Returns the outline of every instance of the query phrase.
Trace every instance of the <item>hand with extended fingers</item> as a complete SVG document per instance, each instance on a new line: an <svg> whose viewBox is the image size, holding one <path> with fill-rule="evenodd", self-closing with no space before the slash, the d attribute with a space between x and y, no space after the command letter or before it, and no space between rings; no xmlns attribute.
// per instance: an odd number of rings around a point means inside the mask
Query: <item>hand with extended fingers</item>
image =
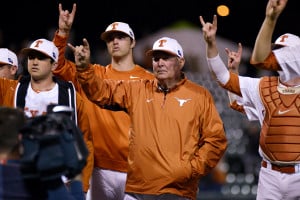
<svg viewBox="0 0 300 200"><path fill-rule="evenodd" d="M202 29L203 35L204 38L207 43L208 44L212 44L210 43L215 42L216 38L217 26L217 17L215 14L213 17L213 21L212 23L208 22L205 22L202 16L199 17L201 25L202 25Z"/></svg>
<svg viewBox="0 0 300 200"><path fill-rule="evenodd" d="M74 2L71 13L67 10L63 10L62 8L62 4L60 2L59 4L59 19L58 23L59 27L59 30L61 34L69 34L70 31L73 23L76 11L76 5Z"/></svg>
<svg viewBox="0 0 300 200"><path fill-rule="evenodd" d="M83 39L83 44L78 46L73 46L72 44L68 43L68 45L71 49L74 54L75 62L77 69L81 70L87 68L90 63L90 49L89 44L86 38Z"/></svg>
<svg viewBox="0 0 300 200"><path fill-rule="evenodd" d="M242 54L242 47L241 43L238 43L238 50L236 52L229 49L230 48L225 48L226 54L227 52L228 62L228 69L233 72L237 74L238 74L238 71L241 60Z"/></svg>

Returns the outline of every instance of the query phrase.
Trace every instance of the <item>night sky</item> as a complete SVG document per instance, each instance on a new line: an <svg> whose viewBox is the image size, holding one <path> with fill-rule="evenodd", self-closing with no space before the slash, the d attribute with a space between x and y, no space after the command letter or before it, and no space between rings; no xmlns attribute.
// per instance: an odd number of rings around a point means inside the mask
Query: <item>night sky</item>
<svg viewBox="0 0 300 200"><path fill-rule="evenodd" d="M121 1L107 0L78 0L74 1L66 0L59 1L55 0L35 0L19 1L11 0L4 3L1 7L1 11L0 15L2 36L3 41L0 45L3 47L8 47L12 44L20 45L26 39L49 38L48 30L57 28L58 16L58 3L61 2L64 9L71 9L74 2L77 2L77 10L73 29L76 33L75 38L79 44L84 36L90 41L94 41L98 43L100 35L111 22L116 21L123 21L129 23L135 34L137 40L145 35L155 32L162 28L173 24L174 22L184 20L196 26L201 27L199 20L199 15L203 15L205 20L211 21L213 14L216 14L216 7L220 4L226 4L232 9L229 17L218 17L218 35L232 40L235 42L242 42L244 45L252 47L264 17L267 0L192 0L166 1L162 0L158 1L133 1L125 0ZM296 0L290 0L286 8L279 19L274 36L274 40L283 33L289 32L300 36L300 27L299 23L300 15Z"/></svg>

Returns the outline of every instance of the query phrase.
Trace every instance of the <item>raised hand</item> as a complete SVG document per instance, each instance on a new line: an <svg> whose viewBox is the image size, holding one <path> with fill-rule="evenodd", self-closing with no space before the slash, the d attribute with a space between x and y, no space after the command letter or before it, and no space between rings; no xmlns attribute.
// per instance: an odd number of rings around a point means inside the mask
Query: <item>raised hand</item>
<svg viewBox="0 0 300 200"><path fill-rule="evenodd" d="M267 16L273 19L277 19L284 9L288 1L289 0L269 0L266 8L266 16Z"/></svg>
<svg viewBox="0 0 300 200"><path fill-rule="evenodd" d="M227 52L228 62L228 66L229 70L237 74L238 74L238 71L241 60L242 54L242 47L241 43L238 43L238 50L236 52L231 50L227 48L225 48L226 54Z"/></svg>
<svg viewBox="0 0 300 200"><path fill-rule="evenodd" d="M75 62L77 69L81 70L87 68L90 63L90 49L89 44L86 38L83 39L83 44L78 46L73 46L72 44L68 43L68 45L71 49L74 54Z"/></svg>
<svg viewBox="0 0 300 200"><path fill-rule="evenodd" d="M69 34L70 31L73 23L76 11L76 5L74 2L71 13L67 10L63 10L62 8L62 4L60 2L59 4L59 19L58 23L59 29L59 34Z"/></svg>
<svg viewBox="0 0 300 200"><path fill-rule="evenodd" d="M267 4L265 14L265 18L261 26L257 36L255 42L251 57L251 64L255 64L264 62L268 55L271 53L272 49L272 39L276 24L279 17L282 12L286 6L288 0L269 0Z"/></svg>
<svg viewBox="0 0 300 200"><path fill-rule="evenodd" d="M210 58L214 57L218 55L218 51L216 43L217 22L217 17L215 14L213 17L213 21L212 23L208 22L205 22L202 16L199 16L200 22L202 26L203 37L206 42L206 53L208 58Z"/></svg>
<svg viewBox="0 0 300 200"><path fill-rule="evenodd" d="M208 22L205 22L202 16L199 16L199 19L202 26L203 36L206 42L209 44L215 41L216 40L217 24L217 17L215 14L213 17L213 21L212 23Z"/></svg>

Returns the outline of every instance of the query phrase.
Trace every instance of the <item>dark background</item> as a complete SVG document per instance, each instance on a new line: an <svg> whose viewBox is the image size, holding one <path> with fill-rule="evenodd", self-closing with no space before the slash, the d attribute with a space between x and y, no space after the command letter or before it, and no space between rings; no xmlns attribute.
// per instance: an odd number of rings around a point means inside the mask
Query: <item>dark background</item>
<svg viewBox="0 0 300 200"><path fill-rule="evenodd" d="M10 0L2 2L0 14L0 47L7 47L18 52L27 41L42 38L52 39L53 35L49 35L49 30L55 30L58 25L58 3L63 3L63 9L71 10L73 2L77 3L77 10L73 26L75 45L81 44L82 38L86 37L92 47L105 47L105 43L100 39L100 35L111 22L120 21L129 23L135 34L137 41L144 36L150 35L178 21L184 20L200 28L199 15L203 16L206 21L211 21L218 5L225 4L231 9L229 17L218 17L218 35L236 42L240 42L245 46L252 48L257 34L265 16L265 8L268 0L199 0L149 1L132 1L126 0L122 1L106 0L79 0L73 1L65 0L61 1L53 0ZM245 182L231 182L216 186L226 189L239 183L241 187L245 184L255 188L260 167L260 158L257 152L259 138L259 124L249 123L245 116L228 108L228 100L227 93L212 80L208 74L190 73L192 80L208 88L213 95L226 129L229 145L223 162L228 165L228 174L247 175L254 175L255 179L251 183ZM280 17L275 31L273 41L280 35L288 32L300 35L299 15L298 1L290 0L286 8ZM224 195L220 195L219 190L204 188L200 187L202 199L224 199L255 200L255 194L248 195L242 194L230 194L230 190ZM206 180L207 176L203 181L205 188L214 184ZM209 190L206 194L204 190Z"/></svg>
<svg viewBox="0 0 300 200"><path fill-rule="evenodd" d="M7 47L16 48L28 39L30 40L44 37L50 39L49 30L57 28L58 16L58 2L63 3L63 8L71 10L73 3L77 3L77 10L75 20L73 27L77 44L81 42L84 36L91 42L95 42L104 45L99 36L112 21L123 21L129 23L138 39L173 23L180 20L185 20L197 26L201 27L199 20L199 15L202 15L206 21L211 21L213 14L216 14L216 7L220 4L225 4L231 9L229 17L218 17L218 35L230 39L235 42L242 42L243 45L252 47L264 17L267 0L182 0L166 1L162 0L158 1L134 1L126 0L122 1L106 0L78 0L74 1L66 0L59 1L55 0L36 0L18 1L10 0L1 5L0 19L2 38L1 47ZM299 21L300 17L297 0L290 0L286 8L280 17L274 35L274 40L280 35L284 33L289 32L299 35L300 29Z"/></svg>

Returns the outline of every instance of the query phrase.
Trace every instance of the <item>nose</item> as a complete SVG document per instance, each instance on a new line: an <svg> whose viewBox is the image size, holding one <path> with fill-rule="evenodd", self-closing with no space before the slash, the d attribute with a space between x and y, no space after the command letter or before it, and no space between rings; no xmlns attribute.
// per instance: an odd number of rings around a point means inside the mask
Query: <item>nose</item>
<svg viewBox="0 0 300 200"><path fill-rule="evenodd" d="M159 58L157 62L158 66L163 66L164 64L164 59L160 58Z"/></svg>
<svg viewBox="0 0 300 200"><path fill-rule="evenodd" d="M114 37L112 41L114 42L112 43L115 43L119 41L118 37Z"/></svg>
<svg viewBox="0 0 300 200"><path fill-rule="evenodd" d="M36 57L34 58L32 58L31 61L34 65L38 63L39 61L40 60Z"/></svg>

